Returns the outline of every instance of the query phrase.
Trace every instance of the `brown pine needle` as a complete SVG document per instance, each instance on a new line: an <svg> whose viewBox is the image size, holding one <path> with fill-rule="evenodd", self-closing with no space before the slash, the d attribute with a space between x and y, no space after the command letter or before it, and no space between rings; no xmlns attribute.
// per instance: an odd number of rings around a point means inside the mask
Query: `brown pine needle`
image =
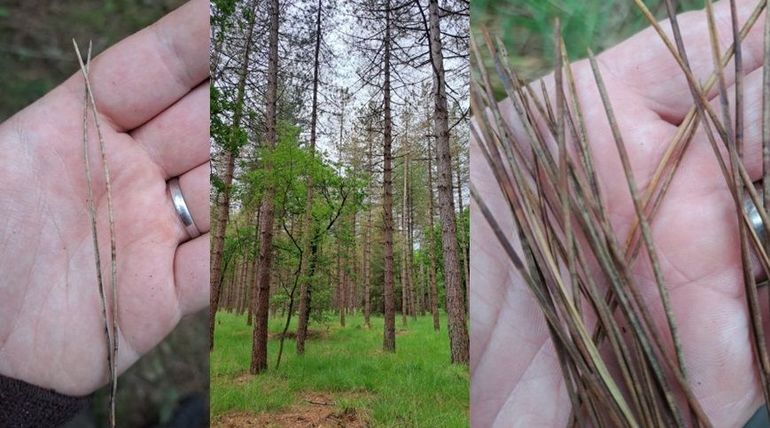
<svg viewBox="0 0 770 428"><path fill-rule="evenodd" d="M675 318L671 306L670 299L660 267L656 251L653 242L650 227L642 208L630 162L622 136L618 125L596 60L593 53L589 51L589 58L596 82L620 157L638 220L640 224L643 238L648 254L672 338L679 367L685 380L687 379L687 372ZM677 424L684 425L681 415L675 414ZM672 409L676 409L676 403L671 403ZM673 401L673 397L669 397L667 393L666 398Z"/></svg>
<svg viewBox="0 0 770 428"><path fill-rule="evenodd" d="M116 411L117 373L117 361L119 346L118 313L118 298L117 275L115 230L114 211L113 207L109 167L107 163L105 146L100 124L99 115L90 81L88 72L76 41L72 40L84 79L86 88L86 109L90 106L97 132L105 182L107 198L111 256L111 273L112 305L110 310L112 329L112 335L108 335L108 341L111 336L111 347L108 345L108 362L110 366L111 385L109 397L110 416L109 420L110 426L114 428L116 424L115 416ZM89 179L89 189L90 203L94 204L91 186L89 169L88 175ZM98 243L95 232L95 220L92 219L94 227L94 238L97 247L95 250L98 256ZM89 41L89 52L88 57L90 62L91 43ZM95 219L95 208L92 213ZM84 125L88 124L84 117ZM84 136L84 146L87 140ZM89 157L86 151L86 160ZM84 135L88 130L84 129ZM103 288L99 291L103 293Z"/></svg>
<svg viewBox="0 0 770 428"><path fill-rule="evenodd" d="M88 139L88 113L89 109L88 86L85 86L83 108L83 143L85 167L85 171L87 183L88 195L87 199L89 219L91 223L94 248L94 252L98 286L102 307L102 314L104 322L109 376L110 380L113 378L112 350L113 339L110 330L107 312L107 303L101 269L101 258L98 243L98 233L96 219L96 211L93 193L92 174L91 174ZM92 43L90 41L85 68L87 74L90 63L92 47Z"/></svg>
<svg viewBox="0 0 770 428"><path fill-rule="evenodd" d="M764 30L764 51L763 74L763 104L762 136L763 158L763 182L764 208L765 212L770 212L770 13L765 13L766 20ZM766 252L770 252L770 234L766 233L764 245ZM763 222L766 230L770 230L770 222Z"/></svg>
<svg viewBox="0 0 770 428"><path fill-rule="evenodd" d="M768 356L756 284L752 268L751 255L747 240L747 225L739 220L741 252L746 293L752 323L755 342L754 349L758 361L760 380L766 404L770 407L770 360ZM735 134L734 147L731 153L733 171L742 162L744 142L744 111L743 107L744 83L742 52L742 46L738 30L737 6L735 0L730 0L731 17L733 34L735 41ZM734 174L735 178L734 183L737 194L744 198L746 186L753 186L752 181L745 182L738 178L738 174ZM743 204L737 204L738 213L742 212ZM718 52L718 44L713 45L714 52ZM723 78L720 84L720 93L723 91ZM723 104L723 108L727 111L728 105ZM725 122L726 126L730 126L731 122ZM726 94L721 98L724 103Z"/></svg>
<svg viewBox="0 0 770 428"><path fill-rule="evenodd" d="M643 196L645 211L652 217L663 199L681 160L684 150L691 140L697 128L697 100L696 106L692 107L686 116L676 135L659 162L648 187ZM740 40L744 40L766 7L766 2L760 1L740 31ZM634 0L637 6L649 22L666 43L668 37L661 31L656 19L642 1ZM734 42L721 59L721 63L724 67L733 58L735 46ZM703 86L703 92L706 93L712 89L717 80L716 74L712 73ZM632 227L626 247L631 245L638 223L634 223ZM635 250L631 250L631 258L633 261ZM662 177L663 180L659 188L658 184Z"/></svg>

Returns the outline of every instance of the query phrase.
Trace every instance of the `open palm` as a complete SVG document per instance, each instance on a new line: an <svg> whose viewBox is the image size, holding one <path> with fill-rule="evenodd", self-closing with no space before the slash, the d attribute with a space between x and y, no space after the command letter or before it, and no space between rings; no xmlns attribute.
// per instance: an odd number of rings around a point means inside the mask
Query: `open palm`
<svg viewBox="0 0 770 428"><path fill-rule="evenodd" d="M761 403L762 396L752 352L749 320L746 309L735 206L705 133L698 131L651 226L676 318L693 391L715 426L742 426ZM471 316L472 421L474 426L565 426L570 412L570 403L546 324L533 297L499 245L483 217L474 206L471 222L472 285ZM601 55L598 60L631 160L633 171L640 189L647 185L661 157L693 103L687 83L670 53L650 28ZM633 206L617 151L589 64L585 60L573 65L605 206L619 241L623 243L635 218ZM761 179L761 142L762 28L757 24L744 45L745 82L746 148L744 163L753 180ZM691 65L702 82L713 72L705 13L692 11L679 17ZM471 146L471 180L506 231L515 227L507 205L475 141ZM636 279L660 329L665 329L665 320L647 258L643 253L634 267ZM729 5L724 0L715 6L723 53L731 41ZM756 6L757 0L739 1L740 23L744 23ZM728 84L734 82L733 73L728 73ZM552 75L544 79L552 87ZM759 299L766 304L766 294Z"/></svg>
<svg viewBox="0 0 770 428"><path fill-rule="evenodd" d="M154 25L130 37L92 60L90 76L101 121L111 175L116 228L120 345L118 365L121 372L168 334L184 314L203 308L208 301L209 160L208 137L208 5L198 0L184 5ZM86 202L87 192L82 143L84 81L78 72L59 87L0 126L0 352L0 374L72 395L86 395L107 382L107 362L101 304L97 286L93 243ZM105 188L96 134L92 129L89 136L104 286L110 286L109 229ZM201 236L190 240L174 209L166 189L166 181L177 176Z"/></svg>

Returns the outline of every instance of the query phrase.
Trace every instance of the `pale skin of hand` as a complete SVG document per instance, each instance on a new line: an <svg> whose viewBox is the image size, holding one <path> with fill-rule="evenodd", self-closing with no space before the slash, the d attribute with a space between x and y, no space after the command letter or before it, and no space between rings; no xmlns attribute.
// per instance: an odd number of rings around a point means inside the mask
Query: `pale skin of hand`
<svg viewBox="0 0 770 428"><path fill-rule="evenodd" d="M676 317L692 388L715 427L742 426L763 401L752 350L742 274L735 207L704 131L697 132L651 228ZM503 250L475 203L471 211L471 372L472 426L566 426L571 406L544 319L532 295ZM629 154L638 187L646 186L664 150L693 103L685 78L672 57L653 30L648 29L597 57ZM619 242L624 242L635 214L619 157L588 61L573 64L602 193ZM761 130L762 40L763 14L744 44L746 139L744 162L753 181L761 178ZM506 232L514 238L514 223L506 203L476 141L471 142L471 180ZM703 82L714 70L704 12L689 12L679 17L691 65L697 77ZM643 251L634 267L636 279L654 314L658 327L664 329L665 322L647 256ZM729 6L724 0L715 5L723 53L732 41ZM743 25L758 1L739 1L739 22ZM759 294L765 321L768 313L766 289L761 289ZM732 63L726 73L728 90L734 93ZM716 87L710 94L716 113L720 113ZM547 85L553 89L553 76L546 76ZM672 39L669 22L662 23ZM509 104L503 107L514 117Z"/></svg>
<svg viewBox="0 0 770 428"><path fill-rule="evenodd" d="M162 340L183 316L206 307L209 299L209 208L208 2L194 0L92 59L90 77L99 112L111 176L116 228L120 345L118 368L120 373ZM87 395L107 382L107 353L101 303L97 286L91 226L87 212L82 135L84 80L79 71L71 79L0 125L0 320L0 374L70 395ZM106 194L96 133L91 123L89 137L103 275L108 294L110 285L110 254ZM201 236L190 240L177 215L166 190L166 181L177 176ZM88 41L79 41L84 56Z"/></svg>

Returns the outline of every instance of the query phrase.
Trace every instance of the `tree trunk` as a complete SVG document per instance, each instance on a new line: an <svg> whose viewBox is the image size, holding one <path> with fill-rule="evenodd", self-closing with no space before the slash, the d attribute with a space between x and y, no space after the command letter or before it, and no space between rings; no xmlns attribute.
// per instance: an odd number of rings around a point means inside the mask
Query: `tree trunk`
<svg viewBox="0 0 770 428"><path fill-rule="evenodd" d="M415 290L417 287L414 280L414 276L412 271L413 259L412 255L414 247L412 237L412 184L409 166L409 154L407 151L406 158L406 169L405 173L406 177L406 208L405 212L406 218L406 282L409 287L409 312L413 320L417 320L417 302Z"/></svg>
<svg viewBox="0 0 770 428"><path fill-rule="evenodd" d="M391 86L390 66L391 56L391 30L390 1L386 0L385 10L384 59L383 67L384 71L383 93L384 105L383 172L384 245L384 285L383 289L384 307L384 324L383 349L388 352L395 352L395 312L393 250L393 223L392 200L392 161L391 157L392 137Z"/></svg>
<svg viewBox="0 0 770 428"><path fill-rule="evenodd" d="M267 370L267 335L272 256L272 243L274 223L274 208L273 204L274 190L272 184L268 184L263 194L260 209L260 242L258 280L259 295L257 308L255 314L252 355L250 373L255 374ZM279 0L272 0L270 12L269 49L266 100L266 138L265 143L268 150L274 150L277 140L277 108L278 64L279 10ZM272 168L272 164L269 160L263 164L269 177Z"/></svg>
<svg viewBox="0 0 770 428"><path fill-rule="evenodd" d="M371 277L370 272L371 266L370 259L371 255L372 223L372 206L371 202L367 210L367 217L364 238L364 323L367 328L371 328L370 319L371 310L370 295ZM373 139L371 126L367 126L368 149L367 156L367 165L369 174L372 180L374 168L373 165Z"/></svg>
<svg viewBox="0 0 770 428"><path fill-rule="evenodd" d="M300 302L298 317L298 324L296 336L296 346L298 355L304 355L304 347L308 329L309 317L311 311L312 293L312 289L310 280L314 277L318 253L318 238L315 232L311 230L313 237L311 240L306 280L306 286L303 290L302 296Z"/></svg>
<svg viewBox="0 0 770 428"><path fill-rule="evenodd" d="M435 331L440 331L440 321L438 305L437 268L437 248L435 248L435 241L433 237L434 225L434 201L433 180L432 167L433 151L431 145L431 140L429 137L428 142L428 175L429 197L429 227L430 231L427 237L429 242L430 260L430 269L429 273L430 289L430 302L434 328Z"/></svg>
<svg viewBox="0 0 770 428"><path fill-rule="evenodd" d="M248 66L251 50L251 40L255 23L255 17L256 13L252 13L250 18L245 41L244 53L239 73L239 78L235 108L229 143L230 147L226 147L224 156L225 172L223 179L223 190L218 200L215 230L211 250L209 326L209 350L213 350L216 311L219 303L220 285L219 281L221 273L223 251L226 228L229 219L230 199L236 153L235 141L242 117L246 82L248 75ZM257 3L252 2L252 9Z"/></svg>
<svg viewBox="0 0 770 428"><path fill-rule="evenodd" d="M342 264L342 244L338 236L337 241L336 269L337 271L337 304L339 312L339 319L341 327L345 327L346 303L347 298L345 286L345 276Z"/></svg>
<svg viewBox="0 0 770 428"><path fill-rule="evenodd" d="M239 279L238 281L242 296L241 305L239 309L239 315L242 315L245 311L247 307L248 298L250 289L250 284L248 284L246 278L247 264L246 260L242 259L239 268Z"/></svg>
<svg viewBox="0 0 770 428"><path fill-rule="evenodd" d="M300 294L298 326L295 338L296 342L296 350L299 355L304 354L304 342L306 336L311 293L310 289L312 282L312 273L309 268L311 254L311 242L313 238L312 211L314 196L314 181L312 175L308 173L306 187L306 199L304 215L302 226L302 253L300 257L300 271L299 275L300 287ZM318 0L316 15L316 21L314 57L313 87L311 113L310 132L310 144L309 148L311 160L314 160L317 135L318 107L318 96L320 63L322 0Z"/></svg>
<svg viewBox="0 0 770 428"><path fill-rule="evenodd" d="M434 73L434 84L435 106L434 125L437 142L438 193L440 213L442 224L442 236L446 301L452 363L467 364L469 360L469 342L465 314L464 300L461 285L454 207L452 191L452 168L449 144L449 133L445 73L443 59L438 0L430 0L430 25L431 57Z"/></svg>
<svg viewBox="0 0 770 428"><path fill-rule="evenodd" d="M249 285L250 289L249 312L249 320L248 325L252 325L253 319L256 313L256 309L258 304L259 290L257 281L259 269L259 245L258 247L259 239L259 233L260 215L259 210L257 210L253 224L254 224L254 239L252 268L251 266L252 276ZM259 206L261 206L261 199L259 202Z"/></svg>
<svg viewBox="0 0 770 428"><path fill-rule="evenodd" d="M407 183L408 155L405 154L404 165L402 170L403 180L401 216L401 223L400 225L402 238L401 271L401 301L402 325L407 326L407 316L409 312L409 291L408 262L407 255L408 251L407 244ZM409 149L407 147L405 151Z"/></svg>
<svg viewBox="0 0 770 428"><path fill-rule="evenodd" d="M463 282L465 293L465 304L466 314L469 310L470 298L470 283L468 241L464 222L462 222L459 228L458 233L460 248L461 259L463 268ZM462 171L459 153L459 144L458 147L458 154L456 158L457 162L456 163L457 167L456 176L457 181L455 186L457 194L457 199L459 211L460 219L462 219L464 209L462 195Z"/></svg>
<svg viewBox="0 0 770 428"><path fill-rule="evenodd" d="M351 235L353 238L348 255L347 264L349 275L346 276L348 284L344 288L348 290L348 313L355 314L356 304L356 297L358 294L358 271L356 237L356 218L358 215L357 211L351 214L352 219L351 230Z"/></svg>

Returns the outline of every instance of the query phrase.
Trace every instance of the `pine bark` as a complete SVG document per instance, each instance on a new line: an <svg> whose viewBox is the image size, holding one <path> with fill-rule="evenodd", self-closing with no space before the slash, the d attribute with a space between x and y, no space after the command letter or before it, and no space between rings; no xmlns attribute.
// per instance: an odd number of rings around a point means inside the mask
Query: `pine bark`
<svg viewBox="0 0 770 428"><path fill-rule="evenodd" d="M370 259L371 255L372 223L372 205L367 208L367 217L364 235L364 273L364 323L367 328L371 327L370 321L371 307L370 293L371 279L370 272L371 266ZM371 125L367 129L368 148L367 155L367 166L369 170L369 176L373 178L373 146L372 141L373 139Z"/></svg>
<svg viewBox="0 0 770 428"><path fill-rule="evenodd" d="M430 289L430 302L434 328L435 331L440 331L440 319L438 305L438 291L436 273L437 275L437 251L433 237L434 225L434 201L433 178L432 167L433 151L431 145L431 139L428 139L428 175L429 197L429 228L430 232L427 237L429 242L430 260L430 269L429 273Z"/></svg>
<svg viewBox="0 0 770 428"><path fill-rule="evenodd" d="M229 216L231 189L233 179L236 154L235 141L243 114L246 81L248 76L248 66L252 45L251 41L255 22L255 13L252 13L250 18L246 35L244 53L239 73L239 80L237 88L237 94L230 137L230 147L226 147L224 155L225 173L223 179L224 188L217 200L217 207L216 222L211 252L209 324L209 349L213 351L216 313L219 304L220 292L220 281L225 234ZM256 5L256 1L252 3L252 8Z"/></svg>
<svg viewBox="0 0 770 428"><path fill-rule="evenodd" d="M260 207L260 242L258 280L259 297L255 315L251 366L250 373L255 374L265 371L267 367L267 335L272 256L272 245L274 218L274 189L272 184L268 184L264 191ZM274 149L277 141L277 102L278 68L279 5L279 0L270 0L270 15L269 46L266 100L266 122L265 143L268 150ZM269 177L272 168L272 162L267 161L263 164Z"/></svg>
<svg viewBox="0 0 770 428"><path fill-rule="evenodd" d="M431 56L434 73L434 89L435 103L434 126L436 137L439 207L442 226L442 238L446 300L446 305L448 316L448 327L450 340L451 362L457 364L467 364L469 360L469 343L459 265L455 215L452 191L452 167L449 143L448 111L440 25L440 14L438 0L430 0L430 26Z"/></svg>
<svg viewBox="0 0 770 428"><path fill-rule="evenodd" d="M409 152L406 155L406 181L407 185L406 190L406 273L406 281L409 286L409 312L413 320L417 320L417 302L415 290L417 287L414 280L414 272L412 272L413 260L412 254L414 249L412 235L412 190L409 165Z"/></svg>
<svg viewBox="0 0 770 428"><path fill-rule="evenodd" d="M469 287L470 281L468 239L464 225L462 223L459 229L459 238L460 252L463 269L463 287L465 291L465 302L466 314L469 309L470 299L470 289ZM457 193L457 202L459 210L459 214L462 216L464 211L462 195L462 173L459 152L458 150L457 163L456 161L457 168L455 176L457 178L455 189Z"/></svg>
<svg viewBox="0 0 770 428"><path fill-rule="evenodd" d="M408 235L407 228L407 181L408 159L405 154L404 165L402 170L403 176L401 226L402 251L401 258L401 307L402 326L407 326L407 316L409 313L409 288L407 248Z"/></svg>
<svg viewBox="0 0 770 428"><path fill-rule="evenodd" d="M384 307L384 324L383 349L388 352L395 352L396 347L395 338L395 311L394 280L393 237L392 186L392 123L391 100L391 9L390 0L386 0L385 6L384 60L383 65L384 70L383 95L384 136L383 141L383 207L384 213L383 217L384 223L384 285L383 289Z"/></svg>

